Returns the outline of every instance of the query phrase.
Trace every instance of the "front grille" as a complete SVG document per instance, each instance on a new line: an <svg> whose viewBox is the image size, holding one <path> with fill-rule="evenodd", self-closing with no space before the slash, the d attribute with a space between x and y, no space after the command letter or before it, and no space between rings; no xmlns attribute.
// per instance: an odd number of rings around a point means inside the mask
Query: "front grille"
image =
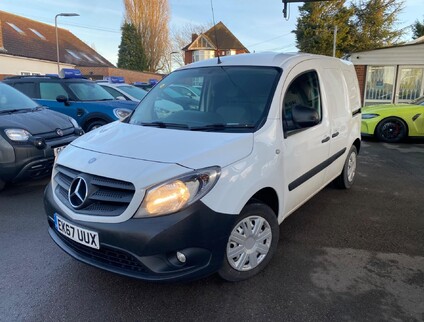
<svg viewBox="0 0 424 322"><path fill-rule="evenodd" d="M66 205L71 210L80 214L95 216L118 216L122 214L128 206L134 196L135 188L133 184L128 182L107 178L81 172L65 167L57 165L56 170L57 172L54 179L57 184L55 193L62 203ZM77 176L82 176L86 179L88 186L88 198L83 207L77 210L72 207L68 199L68 192L72 182Z"/></svg>
<svg viewBox="0 0 424 322"><path fill-rule="evenodd" d="M52 147L55 147L59 145L63 145L63 141L68 138L70 142L74 136L75 138L75 130L72 126L71 128L63 129L62 128L63 135L59 136L56 131L53 131L40 134L39 134L35 136L43 138L48 145Z"/></svg>
<svg viewBox="0 0 424 322"><path fill-rule="evenodd" d="M80 255L86 258L107 266L117 268L120 270L124 270L141 273L146 273L147 271L146 267L135 257L132 255L123 251L112 248L111 247L103 246L99 249L91 248L80 244L70 239L65 237L59 233L55 232L66 245Z"/></svg>

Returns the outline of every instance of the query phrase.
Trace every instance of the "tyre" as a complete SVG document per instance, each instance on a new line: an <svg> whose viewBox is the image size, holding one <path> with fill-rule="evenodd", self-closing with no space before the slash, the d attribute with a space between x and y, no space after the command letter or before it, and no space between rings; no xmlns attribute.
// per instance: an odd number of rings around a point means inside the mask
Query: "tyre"
<svg viewBox="0 0 424 322"><path fill-rule="evenodd" d="M106 124L107 124L107 122L99 119L100 120L91 121L86 127L85 131L88 132L92 130L96 129Z"/></svg>
<svg viewBox="0 0 424 322"><path fill-rule="evenodd" d="M0 191L2 191L4 189L5 185L5 180L4 182L1 178L0 180Z"/></svg>
<svg viewBox="0 0 424 322"><path fill-rule="evenodd" d="M224 261L218 273L224 280L233 282L247 279L255 275L259 272L268 264L275 252L278 244L279 234L279 228L276 214L270 207L262 203L250 203L245 206L239 216L229 236L226 248Z"/></svg>
<svg viewBox="0 0 424 322"><path fill-rule="evenodd" d="M381 121L378 125L375 132L377 138L382 141L391 143L395 143L400 141L404 139L407 135L407 126L404 121L398 118L394 117L390 117Z"/></svg>
<svg viewBox="0 0 424 322"><path fill-rule="evenodd" d="M356 177L357 159L357 149L353 144L350 149L347 157L341 174L336 178L335 182L338 187L342 189L348 189L352 186L354 182Z"/></svg>

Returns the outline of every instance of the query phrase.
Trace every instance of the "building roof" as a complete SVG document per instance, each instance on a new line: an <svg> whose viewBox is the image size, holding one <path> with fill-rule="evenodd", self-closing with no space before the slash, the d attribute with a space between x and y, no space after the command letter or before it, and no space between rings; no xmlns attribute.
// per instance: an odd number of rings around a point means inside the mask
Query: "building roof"
<svg viewBox="0 0 424 322"><path fill-rule="evenodd" d="M55 26L50 25L12 14L4 11L0 11L0 54L57 62ZM81 66L98 67L114 67L114 65L66 29L58 28L58 32L60 55L60 62L70 64Z"/></svg>
<svg viewBox="0 0 424 322"><path fill-rule="evenodd" d="M242 45L242 44L221 21L204 33L200 35L189 44L182 49L185 51L190 50L205 49L205 48L218 50L244 50L247 52L249 52L246 47Z"/></svg>

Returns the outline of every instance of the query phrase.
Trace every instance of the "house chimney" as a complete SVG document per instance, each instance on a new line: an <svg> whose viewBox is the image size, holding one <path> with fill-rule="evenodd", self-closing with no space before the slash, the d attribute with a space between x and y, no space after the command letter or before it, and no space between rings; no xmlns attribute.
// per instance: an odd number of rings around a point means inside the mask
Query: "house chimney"
<svg viewBox="0 0 424 322"><path fill-rule="evenodd" d="M197 39L198 35L196 33L192 33L192 42L193 42Z"/></svg>

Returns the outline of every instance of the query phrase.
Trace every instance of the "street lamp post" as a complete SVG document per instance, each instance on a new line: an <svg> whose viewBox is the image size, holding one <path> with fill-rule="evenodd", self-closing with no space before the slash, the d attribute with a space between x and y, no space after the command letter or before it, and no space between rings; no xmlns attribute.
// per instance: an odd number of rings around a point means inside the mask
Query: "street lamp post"
<svg viewBox="0 0 424 322"><path fill-rule="evenodd" d="M66 17L79 16L79 14L75 13L60 13L56 15L55 16L55 28L56 42L57 60L57 71L59 75L60 70L59 51L58 33L57 22L57 17L62 16Z"/></svg>

